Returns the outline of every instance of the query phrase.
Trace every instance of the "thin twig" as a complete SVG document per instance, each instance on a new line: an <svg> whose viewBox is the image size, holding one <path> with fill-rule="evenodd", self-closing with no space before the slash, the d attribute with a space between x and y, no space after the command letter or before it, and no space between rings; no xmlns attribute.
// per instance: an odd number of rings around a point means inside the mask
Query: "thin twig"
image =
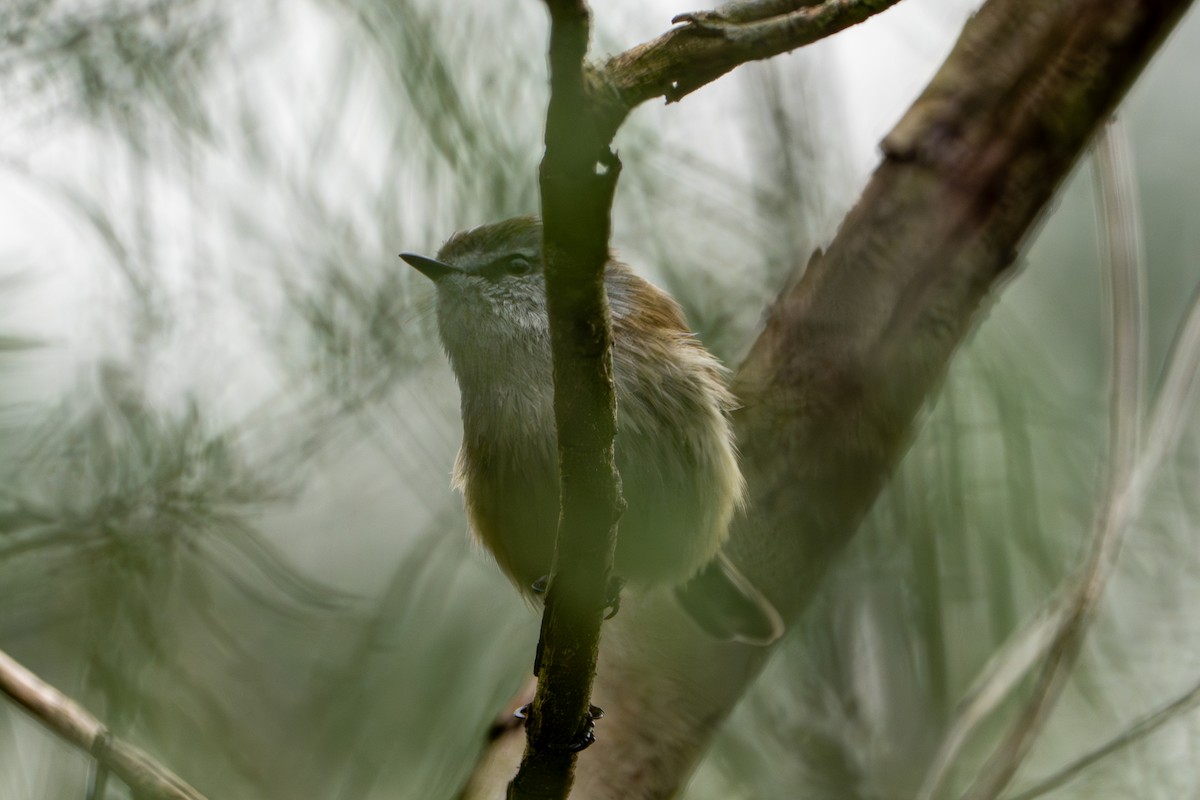
<svg viewBox="0 0 1200 800"><path fill-rule="evenodd" d="M1166 457L1172 452L1177 444L1186 421L1195 413L1194 396L1200 388L1200 286L1196 289L1186 319L1178 329L1167 359L1167 372L1158 391L1145 439L1143 456L1131 478L1133 493L1140 497L1148 490L1148 485Z"/></svg>
<svg viewBox="0 0 1200 800"><path fill-rule="evenodd" d="M594 92L599 99L611 103L615 94L616 104L611 110L614 128L636 106L655 97L664 97L670 102L679 100L744 63L769 58L815 42L848 28L896 4L900 0L827 0L819 4L773 0L772 2L737 4L734 9L681 15L676 19L686 24L612 58L601 69Z"/></svg>
<svg viewBox="0 0 1200 800"><path fill-rule="evenodd" d="M1139 212L1126 140L1113 123L1103 129L1096 146L1097 187L1106 235L1101 248L1106 266L1111 270L1112 356L1110 371L1110 451L1103 493L1093 524L1090 550L1084 570L1074 581L1069 608L1043 662L1033 690L965 796L974 800L992 800L1005 788L1028 753L1064 689L1078 658L1122 545L1144 501L1148 482L1136 486L1133 478L1139 467L1138 446L1140 435L1144 338L1143 316L1143 262L1140 244Z"/></svg>
<svg viewBox="0 0 1200 800"><path fill-rule="evenodd" d="M711 11L701 11L682 14L675 17L672 22L685 21L718 21L728 23L742 23L761 20L784 15L801 8L821 5L825 0L732 0Z"/></svg>
<svg viewBox="0 0 1200 800"><path fill-rule="evenodd" d="M961 700L917 795L918 800L931 800L938 797L959 753L977 727L1007 698L1013 689L1035 664L1042 659L1060 630L1068 608L1065 598L1058 593L1018 629L990 659Z"/></svg>
<svg viewBox="0 0 1200 800"><path fill-rule="evenodd" d="M1011 796L1005 800L1030 800L1043 795L1069 782L1080 773L1104 758L1129 746L1151 734L1170 721L1200 705L1200 682L1173 701L1139 720L1108 742L1082 756L1019 794Z"/></svg>
<svg viewBox="0 0 1200 800"><path fill-rule="evenodd" d="M964 698L926 775L919 796L922 800L938 797L959 752L977 726L991 714L1035 665L1043 664L1038 687L1010 732L1006 744L997 750L979 781L1004 778L1001 784L976 783L980 798L995 796L1015 771L1070 672L1131 518L1123 504L1136 463L1141 422L1144 379L1143 274L1136 193L1123 135L1113 122L1098 137L1094 153L1100 226L1107 236L1101 244L1102 274L1111 309L1110 428L1111 449L1103 501L1094 519L1089 558L1081 573L1068 578L1034 617L1014 633L990 662Z"/></svg>
<svg viewBox="0 0 1200 800"><path fill-rule="evenodd" d="M205 800L204 796L186 782L137 747L111 736L106 726L80 705L40 679L5 653L0 650L0 691L58 736L88 754L127 784L136 796L148 800Z"/></svg>
<svg viewBox="0 0 1200 800"><path fill-rule="evenodd" d="M805 4L786 13L737 22L732 22L719 18L682 15L675 17L676 21L690 21L701 33L718 36L726 40L777 54L812 42L829 35L826 31L836 32L862 21L894 4L899 0L827 0L823 3Z"/></svg>

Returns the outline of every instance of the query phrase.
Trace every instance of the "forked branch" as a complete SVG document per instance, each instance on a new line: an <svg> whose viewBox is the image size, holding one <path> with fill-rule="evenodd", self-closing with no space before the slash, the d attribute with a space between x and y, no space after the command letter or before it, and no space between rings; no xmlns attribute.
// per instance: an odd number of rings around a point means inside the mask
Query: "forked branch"
<svg viewBox="0 0 1200 800"><path fill-rule="evenodd" d="M751 497L749 512L736 520L726 552L791 622L808 607L821 578L852 535L908 443L918 411L937 386L955 349L977 321L977 311L1010 270L1025 237L1087 144L1186 9L1190 0L989 0L970 21L939 74L884 142L885 158L826 253L818 254L772 306L763 331L738 371L734 389L743 406L734 419ZM607 630L595 687L597 702L611 712L598 749L579 761L575 800L671 797L767 657L761 649L712 642L692 631L669 599L629 598ZM733 41L685 28L612 60L585 85L602 112L577 120L592 137L592 170L602 143L637 102L672 90L676 66L704 62L704 53L727 53ZM623 74L628 81L628 94L596 78ZM1155 449L1151 430L1145 451Z"/></svg>
<svg viewBox="0 0 1200 800"><path fill-rule="evenodd" d="M641 103L660 96L675 102L747 62L765 59L800 48L852 26L896 4L897 0L761 0L729 3L717 9L678 15L673 21L684 24L612 58L590 72L589 92L606 128L614 133L628 114Z"/></svg>

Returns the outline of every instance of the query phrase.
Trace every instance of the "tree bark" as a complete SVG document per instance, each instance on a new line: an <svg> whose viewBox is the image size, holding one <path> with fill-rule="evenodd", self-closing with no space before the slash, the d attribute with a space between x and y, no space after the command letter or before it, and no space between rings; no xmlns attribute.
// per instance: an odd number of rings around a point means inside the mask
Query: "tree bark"
<svg viewBox="0 0 1200 800"><path fill-rule="evenodd" d="M528 715L527 744L519 769L508 791L511 800L557 800L569 794L578 750L590 743L590 701L619 519L624 506L614 456L616 409L611 347L612 330L603 277L609 251L610 212L620 164L608 149L609 138L594 125L584 78L584 66L590 31L590 16L585 0L547 0L551 21L550 63L551 89L545 138L546 148L540 171L547 306L553 363L555 417L558 443L561 512L535 667L539 684Z"/></svg>

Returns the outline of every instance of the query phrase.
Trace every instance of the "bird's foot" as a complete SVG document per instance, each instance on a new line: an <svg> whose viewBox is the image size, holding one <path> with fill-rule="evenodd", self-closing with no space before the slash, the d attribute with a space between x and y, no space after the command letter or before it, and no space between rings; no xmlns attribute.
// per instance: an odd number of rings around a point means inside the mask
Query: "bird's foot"
<svg viewBox="0 0 1200 800"><path fill-rule="evenodd" d="M605 601L603 607L606 612L605 619L611 619L620 610L620 595L624 585L624 579L617 576L611 576L606 589ZM548 590L550 579L550 575L543 575L530 584L530 590L537 595L545 595Z"/></svg>
<svg viewBox="0 0 1200 800"><path fill-rule="evenodd" d="M606 591L605 603L603 608L606 612L604 620L612 619L618 613L621 603L621 594L624 584L624 579L616 576L610 577Z"/></svg>
<svg viewBox="0 0 1200 800"><path fill-rule="evenodd" d="M594 705L589 705L588 711L581 722L580 731L572 741L563 749L567 752L578 752L585 749L595 742L595 721L603 717L604 713L602 709Z"/></svg>
<svg viewBox="0 0 1200 800"><path fill-rule="evenodd" d="M588 711L581 722L579 731L575 737L563 747L555 748L565 752L578 752L585 749L595 742L595 721L602 718L604 714L602 709L594 705L589 705ZM526 704L514 711L514 717L521 720L527 721L530 713L532 704Z"/></svg>

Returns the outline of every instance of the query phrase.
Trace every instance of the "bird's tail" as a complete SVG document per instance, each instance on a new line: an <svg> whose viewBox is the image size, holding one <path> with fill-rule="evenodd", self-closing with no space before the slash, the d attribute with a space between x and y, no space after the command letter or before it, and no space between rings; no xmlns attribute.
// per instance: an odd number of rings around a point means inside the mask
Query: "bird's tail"
<svg viewBox="0 0 1200 800"><path fill-rule="evenodd" d="M701 629L716 639L765 646L775 642L784 632L784 622L775 607L733 564L723 552L719 552L693 579L675 589L675 595L682 606Z"/></svg>

